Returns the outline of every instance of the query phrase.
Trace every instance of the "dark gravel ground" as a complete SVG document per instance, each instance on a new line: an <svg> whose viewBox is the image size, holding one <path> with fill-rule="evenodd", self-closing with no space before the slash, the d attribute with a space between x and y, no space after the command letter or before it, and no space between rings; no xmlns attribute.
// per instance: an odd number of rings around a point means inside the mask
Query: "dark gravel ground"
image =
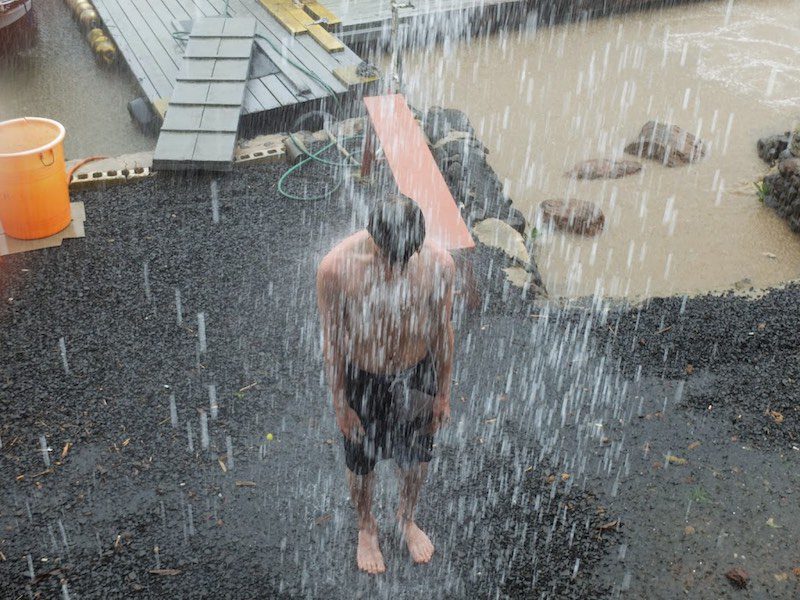
<svg viewBox="0 0 800 600"><path fill-rule="evenodd" d="M87 206L87 237L54 249L3 258L0 264L0 408L0 527L0 598L98 598L246 598L503 597L577 597L603 597L609 589L592 571L616 533L596 529L606 520L596 497L548 475L556 473L522 425L497 426L495 410L479 398L496 397L509 368L498 357L497 337L486 332L485 315L459 316L459 389L468 390L456 403L454 425L441 438L420 518L439 547L431 566L413 568L389 526L396 496L392 486L382 487L376 501L390 573L377 579L356 573L354 555L355 531L344 485L342 457L322 377L313 287L315 264L335 241L361 226L361 217L345 197L317 203L287 201L276 194L275 183L283 165L250 168L217 180L219 223L212 222L212 180L155 178L135 185L74 195ZM209 412L209 385L215 386L220 416L209 420L209 449L202 449L201 410ZM201 352L197 314L205 314L207 349ZM39 446L39 436L46 435L52 467L46 469ZM169 395L175 394L178 428L170 426ZM318 189L324 172L310 175L309 190ZM180 294L182 321L177 323L176 293ZM64 338L68 373L58 347ZM381 464L381 475L391 478L390 466Z"/></svg>
<svg viewBox="0 0 800 600"><path fill-rule="evenodd" d="M687 380L700 376L711 376L714 383L686 396L685 401L688 406L713 413L717 419L729 422L739 437L759 447L787 450L800 445L800 287L796 284L771 291L761 298L749 300L735 295L697 297L684 300L680 297L652 299L640 306L618 313L597 329L598 335L619 360L626 375L635 378L637 371L660 378Z"/></svg>
<svg viewBox="0 0 800 600"><path fill-rule="evenodd" d="M504 257L482 246L474 254L476 278L484 284L480 311L456 310L457 350L452 424L440 437L419 517L438 548L432 565L413 567L390 525L396 499L390 464L380 464L376 505L389 572L378 579L357 573L354 558L355 531L343 476L343 460L322 375L313 286L315 264L334 242L362 225L361 199L346 194L319 203L286 201L274 189L283 165L249 168L218 179L219 223L212 221L212 180L155 178L135 185L75 195L87 204L87 237L41 252L5 257L0 264L0 553L0 598L109 598L676 598L797 598L798 592L796 541L800 536L796 429L797 287L773 292L758 300L730 297L652 300L642 307L612 310L601 321L581 303L566 309L531 303L503 280ZM202 448L201 411L209 412L209 385L215 386L220 416L209 420L209 449ZM733 590L723 573L737 565L752 575L747 590ZM207 350L200 352L197 314L205 314ZM45 469L38 436L47 437L52 468ZM170 424L169 396L175 393L178 428ZM318 190L325 172L311 173L308 191ZM65 373L58 339L64 338L69 373ZM181 294L182 321L177 323L176 290ZM767 409L781 412L783 423L763 414ZM669 454L687 461L669 464Z"/></svg>

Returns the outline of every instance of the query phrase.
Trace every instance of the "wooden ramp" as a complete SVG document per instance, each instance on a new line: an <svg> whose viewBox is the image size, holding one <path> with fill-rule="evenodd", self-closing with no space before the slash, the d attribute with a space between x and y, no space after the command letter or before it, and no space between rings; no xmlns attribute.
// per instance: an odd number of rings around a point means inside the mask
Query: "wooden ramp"
<svg viewBox="0 0 800 600"><path fill-rule="evenodd" d="M402 95L388 95L364 98L370 120L370 127L379 141L400 192L417 202L425 215L427 238L447 250L474 248L474 242L451 193L429 149L420 127Z"/></svg>
<svg viewBox="0 0 800 600"><path fill-rule="evenodd" d="M153 158L153 169L185 170L196 169L228 171L232 170L239 120L250 67L256 23L254 18L235 18L213 17L196 19L189 37L182 63L161 130Z"/></svg>

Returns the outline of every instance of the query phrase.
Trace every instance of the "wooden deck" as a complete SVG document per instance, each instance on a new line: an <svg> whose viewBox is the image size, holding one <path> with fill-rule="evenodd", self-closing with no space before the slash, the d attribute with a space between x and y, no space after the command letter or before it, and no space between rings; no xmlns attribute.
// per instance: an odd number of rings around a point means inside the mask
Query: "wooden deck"
<svg viewBox="0 0 800 600"><path fill-rule="evenodd" d="M346 40L366 38L388 29L391 19L391 0L319 0L322 5L341 19L341 37ZM505 4L521 4L526 0L410 0L415 8L404 8L399 11L400 20L434 18L450 13L463 13Z"/></svg>
<svg viewBox="0 0 800 600"><path fill-rule="evenodd" d="M194 18L219 16L224 12L225 0L94 0L94 4L106 27L150 102L154 104L170 99L175 85L185 48L185 36L176 36L176 22L187 21ZM266 37L272 45L256 38L257 46L277 68L273 73L248 82L242 113L247 114L267 111L329 96L329 88L336 93L346 92L347 88L332 74L335 69L359 64L362 60L347 47L338 52L328 52L308 35L291 36L257 0L229 0L228 17L256 17L257 33ZM288 60L301 65L322 81L324 85L290 65Z"/></svg>

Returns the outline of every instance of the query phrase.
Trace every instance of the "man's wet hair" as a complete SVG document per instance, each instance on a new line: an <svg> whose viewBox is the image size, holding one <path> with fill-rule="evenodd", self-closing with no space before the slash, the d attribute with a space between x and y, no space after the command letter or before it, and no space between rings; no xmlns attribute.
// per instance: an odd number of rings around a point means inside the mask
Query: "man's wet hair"
<svg viewBox="0 0 800 600"><path fill-rule="evenodd" d="M411 199L401 194L394 194L383 200L373 205L370 211L367 229L373 240L390 263L397 266L404 267L415 253L422 247L426 234L424 216L418 204Z"/></svg>

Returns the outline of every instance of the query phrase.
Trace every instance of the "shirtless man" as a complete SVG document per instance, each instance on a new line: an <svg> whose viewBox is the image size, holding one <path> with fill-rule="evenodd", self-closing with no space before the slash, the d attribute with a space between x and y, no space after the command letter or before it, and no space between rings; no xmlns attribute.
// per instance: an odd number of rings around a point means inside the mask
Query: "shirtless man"
<svg viewBox="0 0 800 600"><path fill-rule="evenodd" d="M416 202L396 194L372 209L367 230L356 233L338 244L320 263L317 276L318 303L323 329L323 351L338 426L343 435L349 488L358 519L357 567L374 575L386 569L379 545L377 525L371 511L375 463L382 458L394 458L399 471L400 501L397 513L398 525L414 563L429 563L434 551L433 543L414 521L414 512L432 454L433 434L450 418L450 389L454 340L451 321L455 265L447 251L425 243L425 220Z"/></svg>

